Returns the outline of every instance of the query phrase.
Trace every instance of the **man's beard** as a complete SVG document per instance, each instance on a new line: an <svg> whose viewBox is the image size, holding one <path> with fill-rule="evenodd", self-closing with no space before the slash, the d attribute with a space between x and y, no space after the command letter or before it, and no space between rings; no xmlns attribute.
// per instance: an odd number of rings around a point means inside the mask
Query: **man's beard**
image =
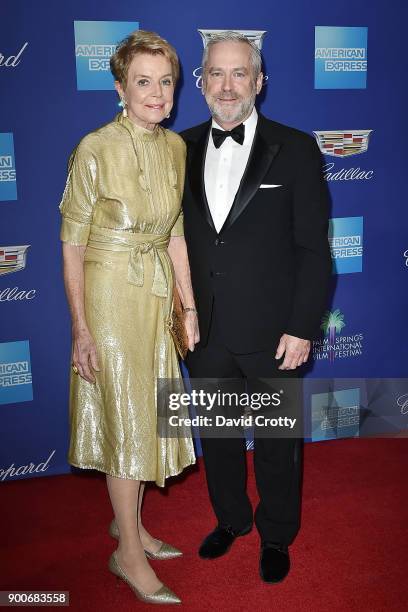
<svg viewBox="0 0 408 612"><path fill-rule="evenodd" d="M231 98L220 96L216 97L204 95L212 116L217 123L239 123L246 119L251 112L255 102L256 94L255 87L251 94L248 98L240 98L232 93L232 98L237 98L239 103L230 108L223 107L221 103L218 102L217 98L221 97L223 99L231 99Z"/></svg>

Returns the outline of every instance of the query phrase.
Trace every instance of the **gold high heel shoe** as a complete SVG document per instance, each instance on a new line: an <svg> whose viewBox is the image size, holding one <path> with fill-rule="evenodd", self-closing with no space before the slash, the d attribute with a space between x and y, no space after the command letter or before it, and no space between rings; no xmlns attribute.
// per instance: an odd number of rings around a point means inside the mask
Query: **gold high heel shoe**
<svg viewBox="0 0 408 612"><path fill-rule="evenodd" d="M115 552L113 552L109 560L108 568L111 572L128 584L139 600L146 603L163 604L178 604L182 601L167 586L163 585L154 593L150 595L145 593L138 589L131 579L127 576L118 563Z"/></svg>
<svg viewBox="0 0 408 612"><path fill-rule="evenodd" d="M151 559L156 560L161 560L170 559L182 556L183 554L181 551L169 544L162 542L160 547L158 551L154 553L146 550L145 551L146 556ZM112 538L119 540L119 530L115 519L113 519L110 525L109 529L109 533Z"/></svg>

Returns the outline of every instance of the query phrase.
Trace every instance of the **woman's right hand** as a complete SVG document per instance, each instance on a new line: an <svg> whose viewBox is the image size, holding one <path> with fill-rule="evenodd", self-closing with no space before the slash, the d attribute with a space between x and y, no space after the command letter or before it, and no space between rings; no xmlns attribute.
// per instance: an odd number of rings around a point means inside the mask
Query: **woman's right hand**
<svg viewBox="0 0 408 612"><path fill-rule="evenodd" d="M94 371L100 371L97 356L96 346L92 337L88 329L84 328L80 329L73 328L72 334L73 336L73 346L72 363L78 370L78 374L87 381L94 384L95 380Z"/></svg>

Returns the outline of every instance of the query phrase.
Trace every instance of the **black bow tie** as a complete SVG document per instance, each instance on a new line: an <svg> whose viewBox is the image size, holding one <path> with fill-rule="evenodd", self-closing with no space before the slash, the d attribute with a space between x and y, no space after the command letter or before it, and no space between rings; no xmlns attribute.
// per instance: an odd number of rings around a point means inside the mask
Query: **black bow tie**
<svg viewBox="0 0 408 612"><path fill-rule="evenodd" d="M243 144L245 135L245 126L241 123L230 131L226 131L215 128L212 128L212 136L215 148L219 148L226 138L230 136L233 140L241 145Z"/></svg>

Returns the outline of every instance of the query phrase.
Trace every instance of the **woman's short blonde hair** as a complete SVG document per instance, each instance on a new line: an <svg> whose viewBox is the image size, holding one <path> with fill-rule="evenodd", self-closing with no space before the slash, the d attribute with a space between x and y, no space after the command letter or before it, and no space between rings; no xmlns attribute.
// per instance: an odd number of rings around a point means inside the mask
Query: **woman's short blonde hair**
<svg viewBox="0 0 408 612"><path fill-rule="evenodd" d="M130 34L120 42L110 60L110 68L115 80L119 82L122 86L126 86L129 66L132 60L137 54L162 55L170 61L172 69L172 74L175 85L179 77L179 62L177 54L173 46L164 39L154 32L142 30L136 30Z"/></svg>

